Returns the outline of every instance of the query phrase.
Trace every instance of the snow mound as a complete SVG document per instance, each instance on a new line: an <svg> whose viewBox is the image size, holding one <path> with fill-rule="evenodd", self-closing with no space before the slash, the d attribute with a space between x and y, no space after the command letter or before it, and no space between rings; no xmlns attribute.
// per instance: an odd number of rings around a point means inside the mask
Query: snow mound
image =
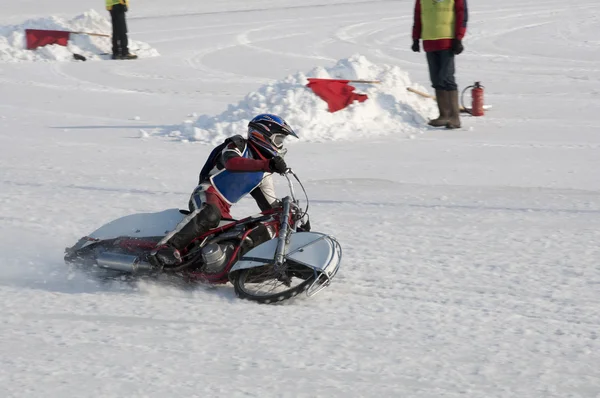
<svg viewBox="0 0 600 398"><path fill-rule="evenodd" d="M250 93L236 105L230 105L226 111L216 116L202 115L194 119L186 120L174 130L162 131L160 134L186 141L195 141L210 144L220 143L225 138L235 134L245 134L249 120L261 113L273 113L282 116L298 134L302 141L319 142L337 140L351 140L390 134L408 137L422 132L424 122L430 117L434 117L437 109L435 102L407 91L407 86L426 91L422 86L411 83L408 73L396 66L374 64L361 55L355 55L347 59L340 60L331 68L317 67L306 74L301 72L261 87L255 92ZM319 98L306 86L308 77L345 79L350 80L380 80L380 84L351 83L356 88L355 92L367 94L369 99L362 103L355 102L343 110L333 113L328 112L327 103Z"/></svg>
<svg viewBox="0 0 600 398"><path fill-rule="evenodd" d="M49 45L33 50L27 50L26 45L25 29L58 30L62 31L85 32L107 34L111 35L112 25L108 20L93 9L68 20L54 16L29 20L20 25L0 26L0 62L74 61L73 53L85 56L88 60L109 59L112 48L110 37L103 37L74 34L70 35L67 47L56 45ZM158 51L147 44L139 41L129 40L129 51L141 57L151 57L159 55Z"/></svg>

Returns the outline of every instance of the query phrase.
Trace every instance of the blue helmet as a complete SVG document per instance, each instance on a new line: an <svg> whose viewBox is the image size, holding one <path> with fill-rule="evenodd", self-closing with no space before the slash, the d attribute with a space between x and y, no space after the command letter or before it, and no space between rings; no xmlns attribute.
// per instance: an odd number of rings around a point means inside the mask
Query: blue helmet
<svg viewBox="0 0 600 398"><path fill-rule="evenodd" d="M267 158L271 158L284 153L283 144L286 137L290 135L294 137L299 138L293 130L286 122L283 118L273 114L260 114L252 119L248 125L248 140L261 154Z"/></svg>

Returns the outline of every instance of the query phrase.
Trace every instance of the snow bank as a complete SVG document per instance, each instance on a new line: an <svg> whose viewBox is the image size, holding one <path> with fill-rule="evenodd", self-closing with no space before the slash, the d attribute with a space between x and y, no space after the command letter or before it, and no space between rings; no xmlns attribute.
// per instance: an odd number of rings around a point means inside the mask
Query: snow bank
<svg viewBox="0 0 600 398"><path fill-rule="evenodd" d="M203 115L193 120L187 120L175 130L163 131L159 133L185 141L195 141L211 144L220 143L225 138L234 134L245 134L247 124L251 118L260 113L274 113L282 116L295 130L302 141L320 142L324 141L357 139L389 134L407 136L421 133L423 124L428 118L436 116L437 107L434 101L420 97L413 93L407 92L409 86L426 92L424 87L411 83L408 74L397 66L377 65L369 61L364 56L356 55L350 58L340 60L331 68L318 67L305 74L299 73L289 76L282 80L262 86L258 91L250 93L236 105L230 105L226 111L216 116ZM306 87L307 77L373 80L379 80L382 84L351 84L356 87L355 92L368 94L369 99L362 103L356 102L345 109L334 113L328 113L327 104Z"/></svg>
<svg viewBox="0 0 600 398"><path fill-rule="evenodd" d="M72 31L79 31L95 33L110 34L112 30L111 23L104 17L94 10L90 10L70 20L66 20L55 16L29 20L20 25L0 27L0 62L14 62L65 61L73 61L73 53L81 54L89 60L100 59L109 59L111 55L101 55L112 52L111 39L106 37L102 37L74 34L70 35L68 46L51 45L32 50L26 50L25 29L34 29ZM158 51L152 48L146 43L130 40L129 46L130 52L134 53L141 57L150 57L159 55Z"/></svg>

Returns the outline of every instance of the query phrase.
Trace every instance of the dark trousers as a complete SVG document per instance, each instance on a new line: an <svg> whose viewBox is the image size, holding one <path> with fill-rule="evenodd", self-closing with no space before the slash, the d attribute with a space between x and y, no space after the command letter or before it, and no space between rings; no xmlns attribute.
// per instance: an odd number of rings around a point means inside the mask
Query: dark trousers
<svg viewBox="0 0 600 398"><path fill-rule="evenodd" d="M112 51L114 55L125 55L129 54L128 45L127 29L125 13L126 13L126 8L123 4L118 4L113 6L110 12L112 24Z"/></svg>
<svg viewBox="0 0 600 398"><path fill-rule="evenodd" d="M450 50L443 50L441 51L428 52L426 53L432 87L437 90L452 91L457 90L457 85L455 79L455 60L454 62L455 54Z"/></svg>

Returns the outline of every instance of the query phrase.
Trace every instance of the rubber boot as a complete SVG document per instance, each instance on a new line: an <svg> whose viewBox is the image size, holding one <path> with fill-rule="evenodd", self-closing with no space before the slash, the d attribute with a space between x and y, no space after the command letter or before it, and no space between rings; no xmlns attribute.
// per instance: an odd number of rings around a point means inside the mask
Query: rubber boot
<svg viewBox="0 0 600 398"><path fill-rule="evenodd" d="M436 90L436 96L439 112L439 117L428 122L429 125L435 127L441 127L446 126L449 121L450 111L449 92L444 90Z"/></svg>
<svg viewBox="0 0 600 398"><path fill-rule="evenodd" d="M138 58L138 56L134 54L128 52L124 54L118 59L127 60L133 60Z"/></svg>
<svg viewBox="0 0 600 398"><path fill-rule="evenodd" d="M461 127L460 116L460 111L458 91L454 90L455 91L449 91L448 93L450 105L450 117L448 123L446 124L446 128L451 129L456 129Z"/></svg>

